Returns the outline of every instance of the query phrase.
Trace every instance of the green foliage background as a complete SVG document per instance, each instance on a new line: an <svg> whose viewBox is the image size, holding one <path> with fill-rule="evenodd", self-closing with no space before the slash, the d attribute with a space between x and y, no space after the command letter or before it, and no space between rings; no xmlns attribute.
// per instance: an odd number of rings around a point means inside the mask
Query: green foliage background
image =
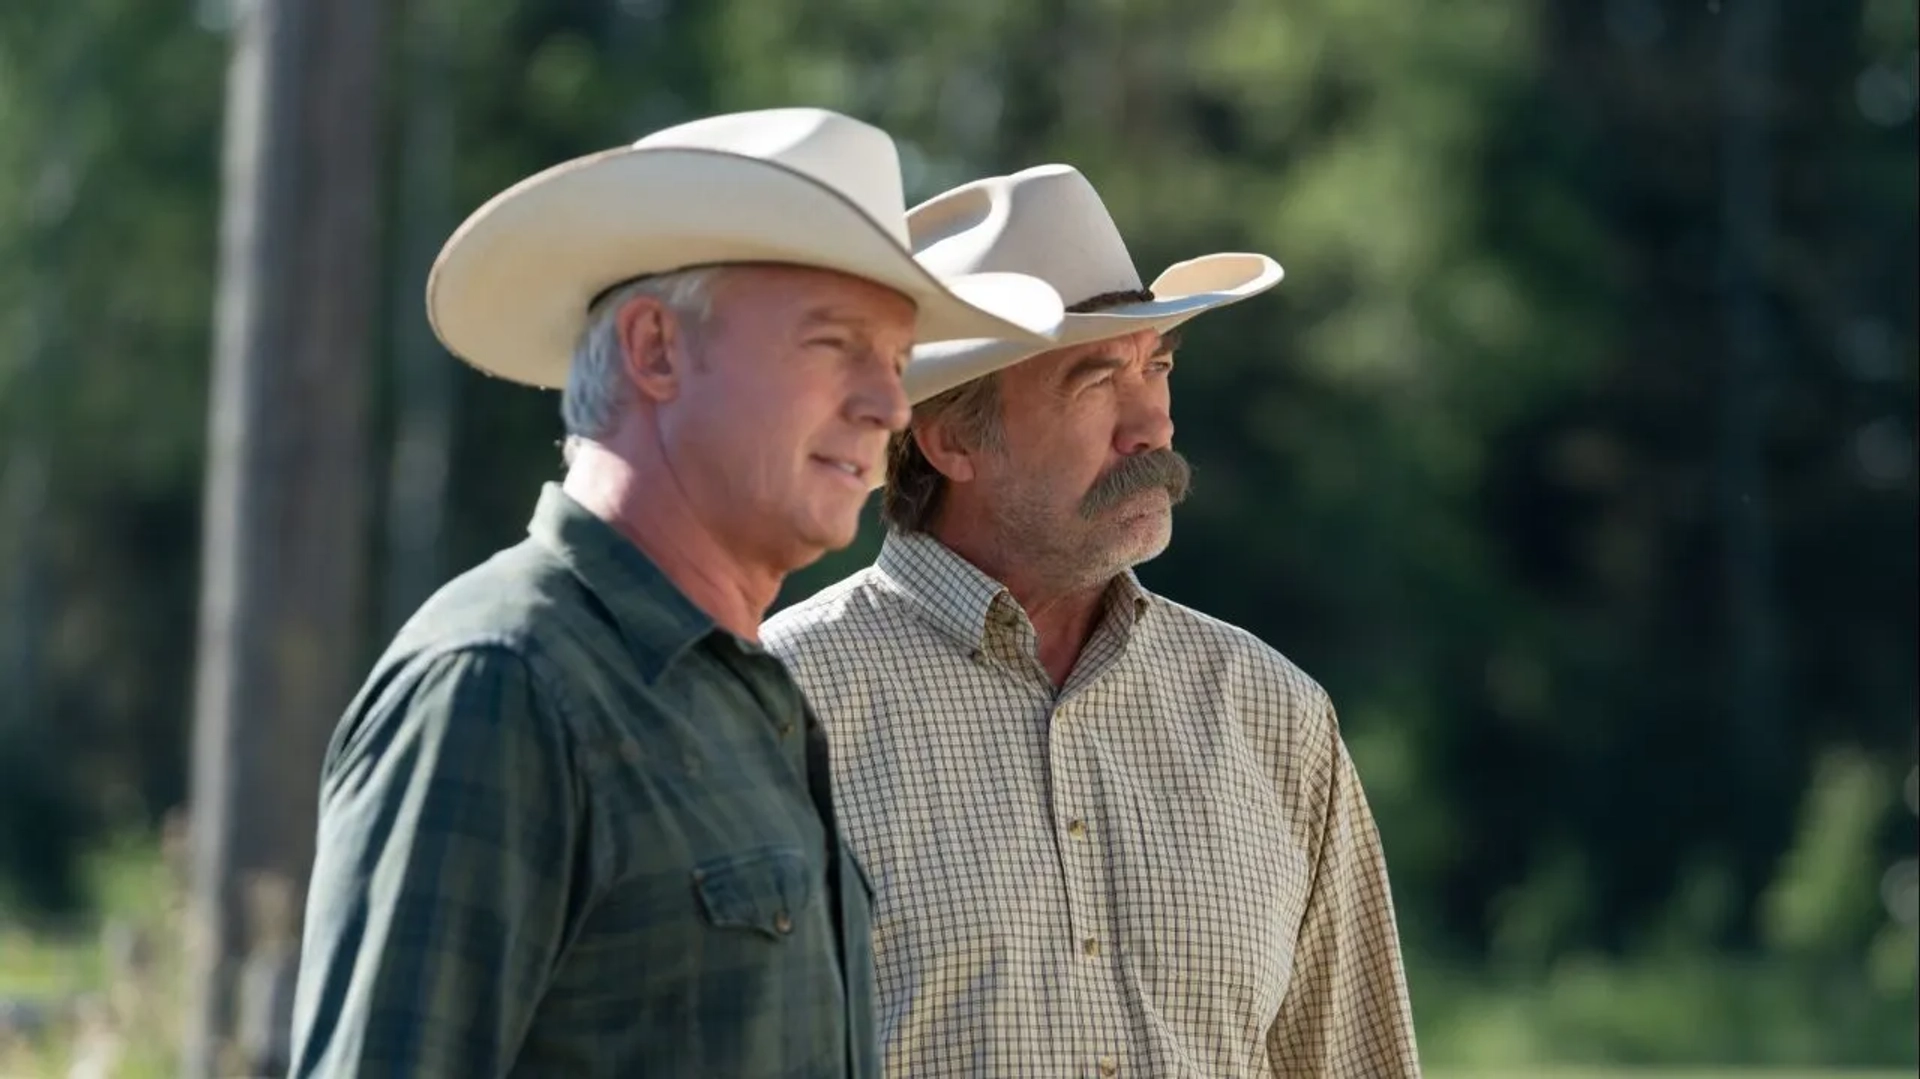
<svg viewBox="0 0 1920 1079"><path fill-rule="evenodd" d="M1257 631L1332 691L1388 843L1428 1057L1451 1062L1916 1063L1913 760L1916 750L1916 31L1906 0L1780 2L1763 160L1739 161L1728 148L1721 63L1735 0L1488 0L1461 6L1410 0L976 0L962 5L870 0L415 0L395 11L388 323L421 319L401 220L454 220L526 172L703 112L791 103L830 105L883 125L900 139L910 202L977 174L1061 159L1093 177L1127 234L1142 275L1206 249L1262 249L1288 267L1280 290L1193 325L1176 382L1177 439L1199 470L1171 552L1142 570L1151 587ZM86 905L82 856L110 833L151 831L184 797L227 10L224 0L25 0L0 11L0 768L0 923ZM556 401L460 371L444 559L449 572L518 537L538 482L558 474ZM1765 169L1773 204L1756 272L1770 328L1757 375L1730 361L1725 186L1732 168ZM453 120L452 188L443 206L407 203L403 109L424 84L447 96ZM1738 662L1745 626L1732 604L1741 514L1755 505L1768 557L1757 577L1773 642L1759 671ZM1728 414L1743 400L1760 409L1760 473L1746 483L1727 464ZM793 578L790 599L865 563L879 536L871 525L858 545Z"/></svg>

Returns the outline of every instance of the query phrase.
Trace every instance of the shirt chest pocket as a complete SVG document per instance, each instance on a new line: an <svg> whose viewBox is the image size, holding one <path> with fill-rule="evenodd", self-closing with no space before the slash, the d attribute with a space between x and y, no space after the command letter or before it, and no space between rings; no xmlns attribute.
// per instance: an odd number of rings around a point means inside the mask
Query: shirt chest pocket
<svg viewBox="0 0 1920 1079"><path fill-rule="evenodd" d="M704 917L714 928L751 932L777 941L791 934L816 899L815 869L798 849L791 847L767 847L710 858L695 867L692 878Z"/></svg>

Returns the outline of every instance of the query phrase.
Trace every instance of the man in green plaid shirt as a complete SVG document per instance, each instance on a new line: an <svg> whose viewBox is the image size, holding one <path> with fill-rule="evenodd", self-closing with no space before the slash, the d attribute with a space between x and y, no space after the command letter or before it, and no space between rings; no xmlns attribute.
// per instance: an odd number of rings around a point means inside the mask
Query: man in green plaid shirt
<svg viewBox="0 0 1920 1079"><path fill-rule="evenodd" d="M327 753L295 1011L295 1076L538 1076L875 1077L868 883L837 829L824 737L786 670L757 644L757 628L785 573L851 541L890 435L909 417L900 377L915 340L990 337L1037 340L1060 321L1059 295L1033 278L937 281L908 254L895 149L883 132L822 110L783 109L699 120L547 171L482 206L452 237L434 268L427 304L437 334L453 352L486 372L536 386L565 386L569 473L542 492L525 540L448 584L402 629L344 715Z"/></svg>

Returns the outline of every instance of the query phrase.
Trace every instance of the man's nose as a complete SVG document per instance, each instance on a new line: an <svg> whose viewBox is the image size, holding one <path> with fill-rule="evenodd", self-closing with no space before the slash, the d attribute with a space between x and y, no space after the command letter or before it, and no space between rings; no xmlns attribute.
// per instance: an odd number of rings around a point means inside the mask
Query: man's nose
<svg viewBox="0 0 1920 1079"><path fill-rule="evenodd" d="M1131 409L1125 421L1116 432L1115 450L1124 455L1131 455L1170 447L1174 432L1174 426L1167 403L1163 400L1141 401Z"/></svg>
<svg viewBox="0 0 1920 1079"><path fill-rule="evenodd" d="M862 380L859 388L850 402L852 417L856 423L877 425L890 432L897 432L905 429L911 417L911 408L904 390L901 374L892 363L874 365L874 372Z"/></svg>

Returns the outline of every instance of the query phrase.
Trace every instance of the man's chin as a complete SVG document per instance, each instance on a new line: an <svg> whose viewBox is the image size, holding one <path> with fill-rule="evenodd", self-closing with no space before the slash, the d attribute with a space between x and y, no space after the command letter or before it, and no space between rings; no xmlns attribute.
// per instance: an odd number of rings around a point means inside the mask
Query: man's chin
<svg viewBox="0 0 1920 1079"><path fill-rule="evenodd" d="M838 529L833 536L834 544L831 550L840 550L850 546L859 538L862 522L861 508L864 503L856 507L844 520L838 523Z"/></svg>
<svg viewBox="0 0 1920 1079"><path fill-rule="evenodd" d="M1159 518L1151 532L1141 538L1141 542L1130 553L1130 557L1127 563L1128 568L1148 562L1164 553L1170 545L1171 535L1171 519L1170 515Z"/></svg>
<svg viewBox="0 0 1920 1079"><path fill-rule="evenodd" d="M857 516L846 522L834 522L814 532L809 538L819 546L821 554L836 552L847 548L852 545L858 534L859 521Z"/></svg>
<svg viewBox="0 0 1920 1079"><path fill-rule="evenodd" d="M1164 499L1159 507L1135 504L1115 522L1110 542L1104 546L1100 563L1110 568L1110 576L1157 558L1169 546L1171 537L1171 506Z"/></svg>
<svg viewBox="0 0 1920 1079"><path fill-rule="evenodd" d="M785 573L792 573L811 565L826 555L850 547L858 534L859 519L857 515L845 521L834 520L830 521L816 520L796 529L785 557L781 559Z"/></svg>

